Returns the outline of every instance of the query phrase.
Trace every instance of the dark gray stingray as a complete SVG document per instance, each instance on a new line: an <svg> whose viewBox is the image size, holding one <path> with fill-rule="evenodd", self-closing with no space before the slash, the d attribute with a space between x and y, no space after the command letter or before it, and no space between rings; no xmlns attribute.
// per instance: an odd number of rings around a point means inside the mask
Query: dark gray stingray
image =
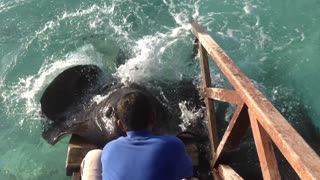
<svg viewBox="0 0 320 180"><path fill-rule="evenodd" d="M63 72L54 79L42 95L41 101L41 108L43 116L43 131L42 136L49 144L54 144L67 134L76 134L99 146L103 146L108 142L120 136L124 135L116 125L117 115L117 104L120 98L127 93L134 91L138 91L142 92L148 96L156 112L156 125L152 132L159 134L176 134L181 132L179 125L181 121L180 117L181 113L178 103L182 101L190 101L190 107L201 109L201 103L198 91L191 81L183 81L172 83L152 82L142 85L134 84L126 85L110 80L107 81L102 70L98 67L93 65L80 65L68 69ZM193 121L197 123L189 124L189 129L198 135L203 131L201 121Z"/></svg>

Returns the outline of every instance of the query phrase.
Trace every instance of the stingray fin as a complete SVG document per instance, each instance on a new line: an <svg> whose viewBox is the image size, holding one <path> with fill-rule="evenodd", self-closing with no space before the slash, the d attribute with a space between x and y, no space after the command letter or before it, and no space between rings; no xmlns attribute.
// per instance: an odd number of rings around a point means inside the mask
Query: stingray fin
<svg viewBox="0 0 320 180"><path fill-rule="evenodd" d="M94 88L98 83L99 77L101 77L102 71L98 66L92 65L78 65L65 70L59 74L49 85L44 92L40 100L42 113L49 119L56 123L61 123L66 120L67 114L75 110L76 107L81 103L83 103L85 97L92 92Z"/></svg>

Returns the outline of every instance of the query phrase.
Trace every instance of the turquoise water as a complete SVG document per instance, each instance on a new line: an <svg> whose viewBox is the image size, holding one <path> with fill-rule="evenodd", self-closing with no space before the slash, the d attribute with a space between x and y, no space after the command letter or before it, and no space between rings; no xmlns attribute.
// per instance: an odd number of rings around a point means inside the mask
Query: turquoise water
<svg viewBox="0 0 320 180"><path fill-rule="evenodd" d="M275 1L249 0L240 1L232 0L219 1L215 0L114 0L97 1L26 0L0 0L0 132L0 179L14 180L19 179L70 179L65 176L65 161L68 137L54 146L47 144L41 137L41 124L39 99L46 86L63 70L78 64L97 64L107 73L116 77L121 81L141 82L156 79L166 81L175 81L184 78L199 79L199 66L191 57L193 36L190 32L189 19L194 18L216 39L240 68L246 73L277 107L289 121L311 143L316 144L316 134L305 127L306 122L312 122L314 127L320 128L320 99L318 95L320 88L318 71L320 51L320 2L315 0L304 1L292 0ZM213 80L219 86L228 86L221 74L213 67ZM125 64L116 68L118 54L122 54Z"/></svg>

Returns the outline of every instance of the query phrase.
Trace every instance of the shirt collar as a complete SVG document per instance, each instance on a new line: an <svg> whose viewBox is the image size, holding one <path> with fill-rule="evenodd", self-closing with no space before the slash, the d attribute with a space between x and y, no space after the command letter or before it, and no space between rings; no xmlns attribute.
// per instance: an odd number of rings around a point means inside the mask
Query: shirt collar
<svg viewBox="0 0 320 180"><path fill-rule="evenodd" d="M153 135L150 131L146 130L138 130L136 131L127 131L127 137L129 138L144 137L148 137Z"/></svg>

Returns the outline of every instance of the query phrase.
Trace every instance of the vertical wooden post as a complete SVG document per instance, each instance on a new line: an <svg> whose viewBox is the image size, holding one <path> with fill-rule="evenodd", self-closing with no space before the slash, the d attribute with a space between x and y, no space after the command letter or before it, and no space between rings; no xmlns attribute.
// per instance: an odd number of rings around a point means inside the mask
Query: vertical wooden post
<svg viewBox="0 0 320 180"><path fill-rule="evenodd" d="M205 102L206 106L206 110L208 119L208 128L210 143L211 150L213 159L215 159L215 154L218 144L218 138L217 134L216 121L214 105L213 100L206 97L204 97ZM199 51L200 57L201 71L203 84L203 88L211 87L211 79L210 75L208 59L207 52L200 42L199 44Z"/></svg>
<svg viewBox="0 0 320 180"><path fill-rule="evenodd" d="M274 152L273 145L272 141L267 133L259 123L257 120L256 116L249 108L249 113L252 130L257 150L261 168L262 173L265 180L272 180L281 179L276 158Z"/></svg>

